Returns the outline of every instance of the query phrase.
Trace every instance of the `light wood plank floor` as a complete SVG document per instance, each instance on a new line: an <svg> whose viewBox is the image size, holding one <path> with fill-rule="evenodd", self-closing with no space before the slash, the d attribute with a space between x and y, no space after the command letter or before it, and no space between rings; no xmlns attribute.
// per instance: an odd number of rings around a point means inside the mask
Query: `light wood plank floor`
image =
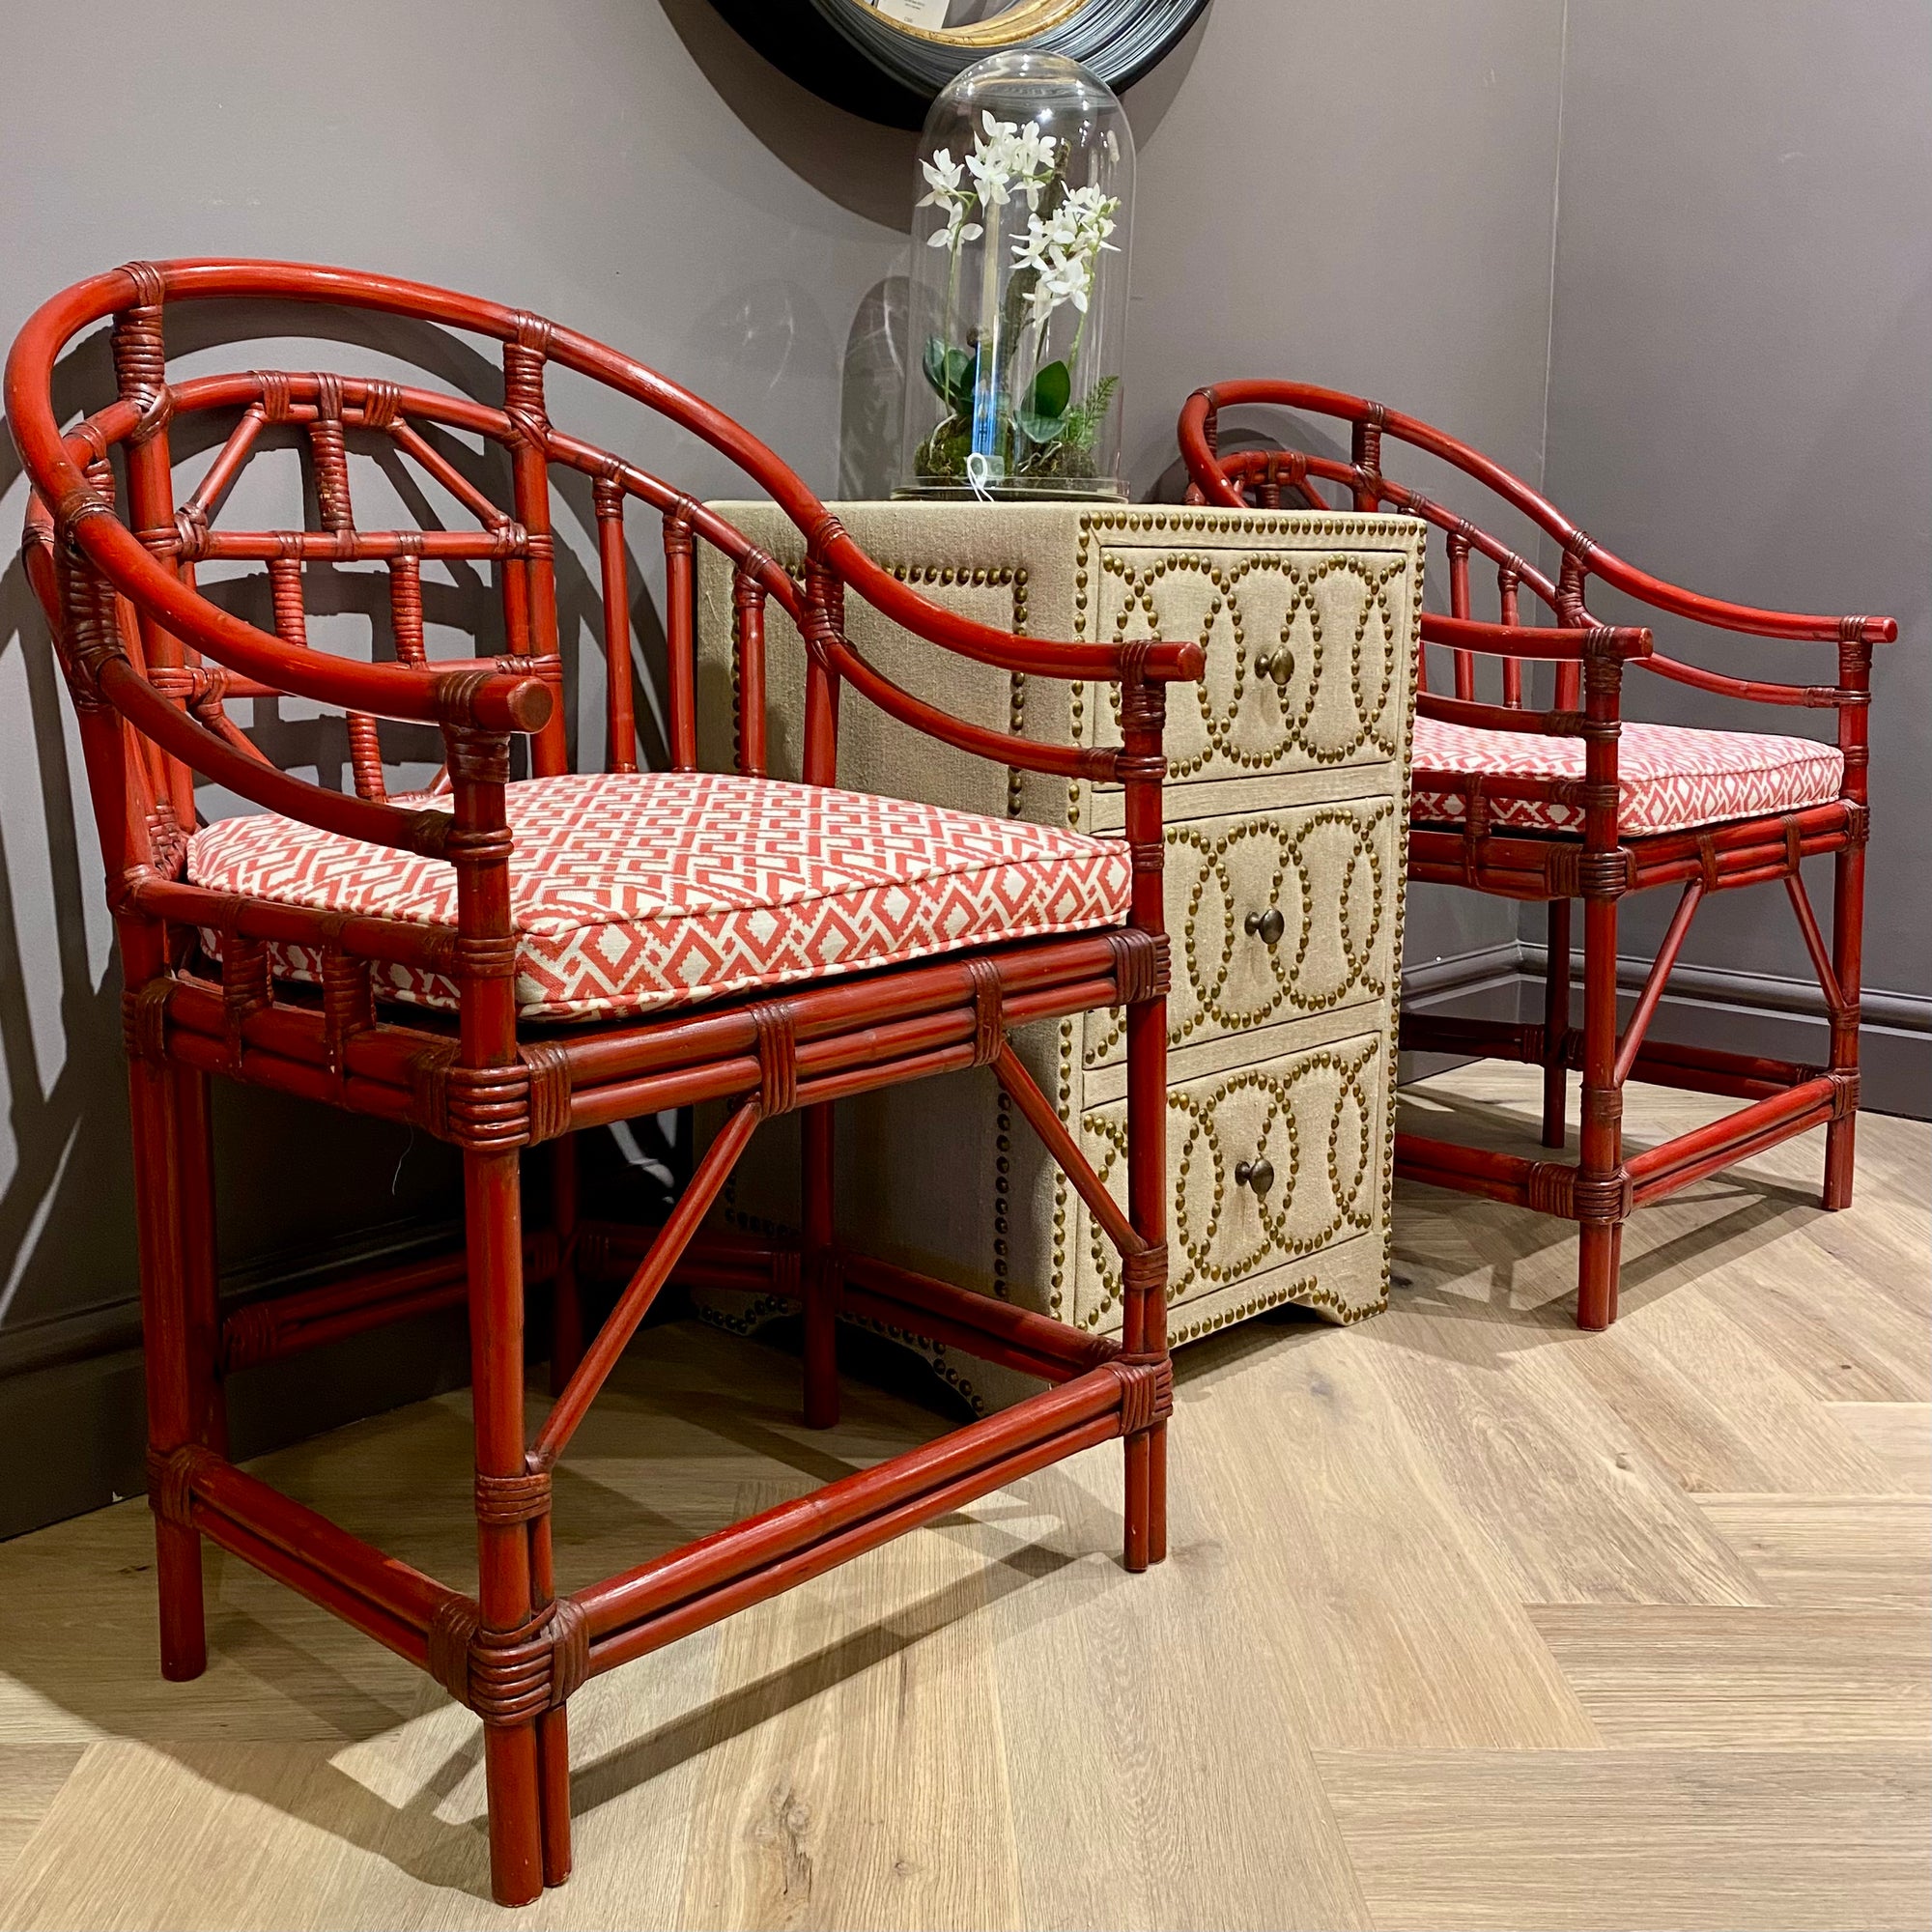
<svg viewBox="0 0 1932 1932"><path fill-rule="evenodd" d="M1175 1551L1163 1571L1130 1578L1118 1564L1118 1449L1096 1450L585 1690L573 1704L579 1877L521 1916L488 1903L477 1725L408 1667L218 1552L209 1557L213 1666L194 1686L163 1686L156 1673L148 1512L136 1500L0 1547L0 1926L18 1927L913 1926L1921 1927L1930 1922L1932 1463L1926 1127L1874 1117L1861 1123L1860 1200L1844 1216L1816 1209L1820 1137L1786 1146L1637 1218L1628 1237L1622 1321L1602 1337L1570 1326L1575 1238L1530 1214L1418 1189L1401 1195L1392 1310L1350 1331L1273 1318L1206 1340L1183 1354L1174 1443ZM583 1432L558 1486L559 1569L583 1581L937 1432L943 1419L909 1394L851 1383L844 1426L816 1436L794 1423L795 1363L682 1321L647 1332ZM440 1575L467 1579L468 1407L457 1397L382 1417L267 1460L269 1477ZM1525 1133L1536 1094L1518 1069L1475 1068L1411 1090L1409 1115L1475 1138ZM1637 1142L1719 1111L1699 1099L1641 1090L1630 1109Z"/></svg>

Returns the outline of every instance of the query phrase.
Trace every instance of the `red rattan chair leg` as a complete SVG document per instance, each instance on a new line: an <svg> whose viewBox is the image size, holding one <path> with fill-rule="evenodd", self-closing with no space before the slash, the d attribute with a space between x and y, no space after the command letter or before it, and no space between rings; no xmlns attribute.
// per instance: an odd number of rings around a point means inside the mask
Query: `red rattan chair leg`
<svg viewBox="0 0 1932 1932"><path fill-rule="evenodd" d="M570 1763L567 1708L559 1702L536 1719L539 1800L539 1824L544 1887L561 1887L569 1878L573 1863L570 1802ZM531 1520L529 1541L533 1603L554 1602L555 1590L550 1518L548 1514L548 1488L546 1484L541 1500L546 1513Z"/></svg>
<svg viewBox="0 0 1932 1932"><path fill-rule="evenodd" d="M1546 975L1543 1047L1544 1071L1543 1146L1560 1151L1566 1143L1567 1071L1565 1062L1565 1038L1570 1023L1571 942L1571 902L1565 898L1552 900L1548 907L1548 953Z"/></svg>
<svg viewBox="0 0 1932 1932"><path fill-rule="evenodd" d="M1129 1215L1135 1229L1151 1245L1146 1254L1123 1259L1122 1353L1127 1360L1169 1360L1165 1301L1166 1279L1167 1024L1165 997L1159 995L1127 1007L1128 1163ZM1157 1419L1125 1436L1123 1561L1130 1572L1163 1561L1167 1552L1165 1420Z"/></svg>
<svg viewBox="0 0 1932 1932"><path fill-rule="evenodd" d="M522 1239L519 1160L511 1153L465 1152L466 1230L469 1272L473 1422L477 1478L479 1645L510 1640L527 1631L534 1609L529 1523L486 1504L485 1484L526 1476ZM500 1722L485 1710L485 1755L493 1894L500 1905L520 1905L533 1901L543 1889L538 1734L535 1719Z"/></svg>
<svg viewBox="0 0 1932 1932"><path fill-rule="evenodd" d="M569 1879L573 1864L570 1803L570 1776L567 1711L562 1707L545 1713L537 1721L540 1795L540 1820L543 1882L546 1887L559 1887Z"/></svg>
<svg viewBox="0 0 1932 1932"><path fill-rule="evenodd" d="M179 1142L178 1177L186 1355L192 1438L225 1456L228 1447L225 1392L219 1370L220 1340L211 1085L208 1075L177 1064L169 1069Z"/></svg>
<svg viewBox="0 0 1932 1932"><path fill-rule="evenodd" d="M1127 1212L1147 1249L1122 1256L1122 1359L1155 1366L1157 1386L1172 1389L1166 1318L1167 1258L1166 1254L1168 1108L1167 969L1163 951L1153 972L1127 989L1124 961L1118 968L1125 1000L1127 1103ZM1121 705L1123 749L1124 828L1132 859L1131 925L1143 946L1164 934L1163 840L1160 780L1167 768L1162 752L1165 690L1130 675L1123 684ZM1167 1548L1165 1411L1172 1398L1133 1428L1124 1419L1124 1564L1130 1572L1163 1561Z"/></svg>
<svg viewBox="0 0 1932 1932"><path fill-rule="evenodd" d="M1616 1319L1622 1222L1630 1212L1630 1189L1621 1161L1621 1089L1614 1076L1618 1044L1616 963L1617 899L1611 895L1584 900L1584 1008L1581 1125L1574 1208L1580 1227L1577 1325L1585 1329L1606 1329Z"/></svg>
<svg viewBox="0 0 1932 1932"><path fill-rule="evenodd" d="M1852 843L1836 856L1834 881L1833 942L1833 965L1841 1004L1832 1022L1830 1065L1834 1072L1857 1072L1860 1045L1859 1011L1861 993L1864 845ZM1849 1208L1853 1196L1857 1116L1855 1108L1833 1121L1828 1127L1822 1207L1831 1211Z"/></svg>
<svg viewBox="0 0 1932 1932"><path fill-rule="evenodd" d="M1577 1325L1583 1330L1601 1331L1613 1324L1617 1315L1622 1221L1582 1223L1580 1231L1579 1274Z"/></svg>
<svg viewBox="0 0 1932 1932"><path fill-rule="evenodd" d="M1841 1210L1852 1206L1856 1146L1855 1140L1857 1116L1854 1111L1831 1122L1827 1128L1825 1174L1820 1205L1827 1210Z"/></svg>
<svg viewBox="0 0 1932 1932"><path fill-rule="evenodd" d="M803 1250L801 1278L804 1306L804 1411L807 1427L827 1428L837 1425L839 1413L837 1346L838 1298L840 1287L833 1255L835 1173L833 1106L829 1103L804 1109L801 1119L803 1154L802 1196Z"/></svg>
<svg viewBox="0 0 1932 1932"><path fill-rule="evenodd" d="M129 1067L141 1274L150 1477L160 1461L189 1442L215 1442L221 1435L214 1373L214 1272L206 1077L189 1069L136 1058ZM200 1676L207 1662L200 1535L185 1522L156 1514L161 1671L168 1681L185 1681Z"/></svg>
<svg viewBox="0 0 1932 1932"><path fill-rule="evenodd" d="M582 1295L576 1265L575 1243L579 1214L579 1174L576 1137L567 1133L552 1145L552 1216L557 1247L557 1263L553 1284L550 1388L554 1396L561 1393L581 1361L584 1344Z"/></svg>

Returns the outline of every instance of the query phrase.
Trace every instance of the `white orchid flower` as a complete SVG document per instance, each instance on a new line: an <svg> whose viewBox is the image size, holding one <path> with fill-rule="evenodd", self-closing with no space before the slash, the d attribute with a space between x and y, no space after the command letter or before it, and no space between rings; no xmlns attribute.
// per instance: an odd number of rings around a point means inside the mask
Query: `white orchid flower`
<svg viewBox="0 0 1932 1932"><path fill-rule="evenodd" d="M1052 242L1048 226L1035 213L1030 215L1027 233L1015 241L1012 257L1015 267L1022 269L1039 269L1045 266L1047 250Z"/></svg>
<svg viewBox="0 0 1932 1932"><path fill-rule="evenodd" d="M1084 313L1087 309L1093 275L1091 265L1087 259L1075 256L1061 259L1055 263L1045 278L1048 285L1059 299L1070 301L1077 310Z"/></svg>
<svg viewBox="0 0 1932 1932"><path fill-rule="evenodd" d="M1009 144L1013 164L1018 171L1025 174L1036 174L1051 167L1054 138L1042 133L1037 122L1028 122L1023 128L1016 131Z"/></svg>
<svg viewBox="0 0 1932 1932"><path fill-rule="evenodd" d="M960 195L963 171L961 164L952 160L949 149L939 148L930 161L922 162L922 169L930 190L916 206L945 206Z"/></svg>
<svg viewBox="0 0 1932 1932"><path fill-rule="evenodd" d="M1094 185L1068 190L1049 217L1031 213L1025 235L1015 239L1011 257L1015 271L1033 270L1036 278L1026 294L1032 324L1042 337L1052 315L1065 303L1083 316L1089 311L1098 254L1119 251L1107 241L1115 229L1119 202Z"/></svg>
<svg viewBox="0 0 1932 1932"><path fill-rule="evenodd" d="M1009 198L1010 169L1004 150L977 142L975 152L966 157L965 166L974 178L978 198L982 206L1006 206Z"/></svg>
<svg viewBox="0 0 1932 1932"><path fill-rule="evenodd" d="M1056 162L1056 139L1042 133L1037 122L1029 122L1009 144L1009 158L1017 185L1026 196L1030 211L1037 212L1042 194L1053 179Z"/></svg>
<svg viewBox="0 0 1932 1932"><path fill-rule="evenodd" d="M971 208L971 197L967 196L946 203L947 223L928 237L928 246L957 249L963 242L978 240L984 232L980 224L966 219Z"/></svg>
<svg viewBox="0 0 1932 1932"><path fill-rule="evenodd" d="M1037 212L1042 195L1053 179L1059 143L1041 130L1037 122L1028 122L1023 129L1015 124L997 120L989 110L982 110L982 132L975 137L974 151L964 164L975 180L977 196L983 206L1007 206L1015 191L1024 195L1030 212Z"/></svg>
<svg viewBox="0 0 1932 1932"><path fill-rule="evenodd" d="M938 149L930 160L920 163L930 190L916 205L921 208L933 207L944 213L944 224L927 237L927 246L956 251L964 242L978 240L984 232L980 225L968 219L975 201L974 191L962 185L966 167L953 160L947 148Z"/></svg>

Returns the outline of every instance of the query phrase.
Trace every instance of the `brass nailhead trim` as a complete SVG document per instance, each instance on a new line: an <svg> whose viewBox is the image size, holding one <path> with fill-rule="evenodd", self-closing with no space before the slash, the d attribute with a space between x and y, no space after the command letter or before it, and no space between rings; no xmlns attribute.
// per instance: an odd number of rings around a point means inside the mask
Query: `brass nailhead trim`
<svg viewBox="0 0 1932 1932"><path fill-rule="evenodd" d="M1367 624L1378 609L1387 624L1389 588L1403 571L1412 571L1406 643L1398 651L1393 638L1378 693L1378 721L1391 698L1406 696L1420 639L1423 594L1423 526L1408 518L1338 512L1238 514L1201 509L1091 512L1081 517L1073 597L1075 636L1087 641L1098 629L1091 592L1096 575L1128 576L1119 560L1104 555L1101 539L1112 531L1208 531L1276 535L1307 530L1341 544L1357 538L1384 551L1398 543L1405 552L1380 573L1350 644L1358 724L1362 715L1360 678ZM1172 1341L1188 1341L1289 1301L1326 1310L1349 1325L1384 1307L1393 1234L1389 1206L1393 1188L1394 1136L1385 1134L1374 1202L1359 1225L1380 1224L1384 1292L1367 1303L1345 1302L1310 1275L1259 1293L1235 1306L1170 1325ZM993 1285L996 1295L1009 1299L1013 1139L1010 1105L1001 1094L996 1137ZM1317 763L1340 763L1371 742L1396 759L1400 780L1393 819L1406 827L1412 784L1411 706L1399 701L1385 730L1370 726L1350 751L1313 756ZM1063 1317L1068 1293L1067 1253L1072 1222L1065 1178L1055 1176L1051 1223L1050 1312ZM1058 1105L1064 1118L1071 1108L1076 1023L1060 1022ZM740 1318L709 1317L734 1332L748 1332L787 1305L781 1295L755 1300ZM794 1232L734 1208L735 1183L726 1183L726 1220L751 1232L778 1237ZM1087 687L1076 680L1068 684L1069 742L1085 742ZM1399 988L1391 978L1386 988L1385 1065L1394 1065L1399 1019ZM1070 830L1082 829L1085 783L1068 780L1065 821ZM956 570L892 565L902 582L956 581ZM1400 958L1406 918L1406 895L1396 892L1389 956ZM936 1350L922 1343L942 1377L972 1398L971 1384ZM1309 584L1341 569L1367 581L1358 558L1329 557ZM1023 717L1024 680L1015 675L1010 717L1016 731ZM1101 1307L1085 1314L1086 1326L1095 1328L1119 1296L1111 1293ZM1009 814L1018 816L1019 772L1010 774ZM1250 569L1222 575L1237 587ZM1267 769L1279 752L1245 768ZM1172 776L1192 777L1199 767L1180 767ZM1210 568L1205 556L1187 560L1198 568ZM1321 667L1310 665L1311 690ZM1319 622L1309 602L1311 627Z"/></svg>
<svg viewBox="0 0 1932 1932"><path fill-rule="evenodd" d="M1352 1060L1330 1048L1300 1055L1279 1075L1264 1068L1241 1068L1215 1082L1205 1096L1169 1090L1170 1119L1180 1115L1189 1123L1171 1180L1171 1209L1179 1263L1167 1285L1170 1298L1178 1301L1201 1285L1226 1286L1284 1260L1320 1251L1350 1229L1366 1234L1379 1216L1386 1225L1386 1194L1376 1188L1370 1159L1368 1077L1377 1061L1388 1065L1386 1043L1379 1036ZM1222 1263L1211 1258L1229 1190L1228 1169L1243 1151L1224 1148L1214 1130L1213 1110L1231 1094L1253 1089L1266 1094L1269 1104L1255 1141L1263 1145L1279 1124L1289 1139L1288 1158L1277 1163L1287 1180L1278 1197L1256 1202L1264 1240L1260 1249ZM1290 1095L1303 1081L1323 1070L1337 1076L1335 1106L1326 1134L1325 1162L1334 1212L1322 1226L1295 1236L1285 1233L1294 1202L1300 1160L1300 1126ZM1093 1327L1119 1302L1122 1287L1117 1259L1103 1234L1089 1220L1089 1253L1104 1289L1098 1306L1086 1314ZM1103 1183L1126 1154L1124 1120L1101 1115L1088 1119L1088 1134L1101 1143L1091 1154ZM1205 1147L1212 1163L1212 1191L1205 1232L1191 1229L1186 1188L1199 1150ZM1341 1172L1340 1135L1344 1109L1351 1099L1361 1128L1360 1161L1352 1187L1345 1187Z"/></svg>
<svg viewBox="0 0 1932 1932"><path fill-rule="evenodd" d="M1393 826L1395 800L1384 799L1368 806L1335 805L1244 821L1215 839L1186 821L1166 829L1169 872L1179 873L1178 860L1191 854L1199 864L1180 925L1186 986L1196 1005L1171 1013L1169 1046L1179 1047L1209 1026L1228 1034L1265 1024L1280 1017L1330 1011L1355 994L1379 999L1389 992L1388 954L1379 973L1373 973L1389 899L1379 837ZM1237 954L1232 928L1210 929L1223 942L1218 968L1210 974L1201 961L1202 904L1210 882L1217 886L1230 917L1237 897L1225 861L1240 845L1273 838L1278 855L1269 902L1280 903L1292 873L1302 911L1294 948L1273 947L1267 956L1276 990L1267 1006L1242 1011L1225 1006L1223 995ZM1316 835L1333 828L1344 828L1353 840L1342 867L1350 875L1364 862L1370 872L1372 900L1368 930L1357 947L1350 928L1348 892L1335 900L1340 916L1340 942L1349 971L1341 983L1303 995L1298 983L1313 936L1316 902L1304 851ZM1084 1064L1091 1069L1102 1064L1123 1036L1118 1016L1098 1022L1090 1025Z"/></svg>

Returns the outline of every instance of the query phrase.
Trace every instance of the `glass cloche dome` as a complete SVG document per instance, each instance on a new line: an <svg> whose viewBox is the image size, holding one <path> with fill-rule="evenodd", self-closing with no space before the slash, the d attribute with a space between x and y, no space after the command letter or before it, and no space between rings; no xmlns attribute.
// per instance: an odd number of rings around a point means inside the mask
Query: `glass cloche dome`
<svg viewBox="0 0 1932 1932"><path fill-rule="evenodd" d="M965 71L937 98L921 137L919 199L914 212L901 496L1006 499L1044 497L1120 499L1121 392L1135 146L1116 95L1083 67L1062 56L1016 51L998 54Z"/></svg>

